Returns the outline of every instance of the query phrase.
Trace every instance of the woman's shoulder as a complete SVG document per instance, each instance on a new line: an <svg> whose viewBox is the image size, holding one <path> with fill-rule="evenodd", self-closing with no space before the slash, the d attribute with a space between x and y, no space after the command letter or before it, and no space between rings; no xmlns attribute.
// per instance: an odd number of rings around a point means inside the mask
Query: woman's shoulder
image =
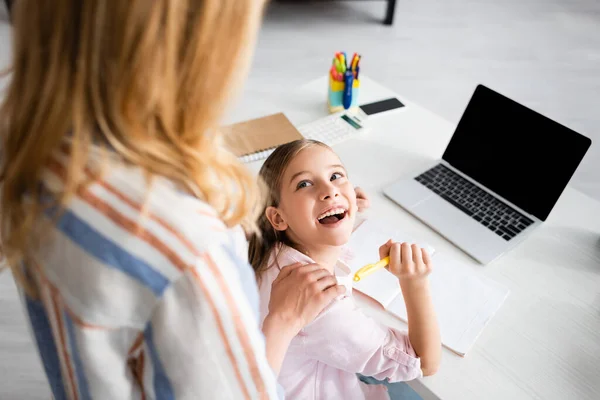
<svg viewBox="0 0 600 400"><path fill-rule="evenodd" d="M109 201L113 201L115 207L126 211L132 223L146 233L140 237L133 225L129 227L122 226L122 234L126 236L135 235L152 247L180 269L184 265L188 265L223 247L239 256L247 257L246 243L243 231L240 227L228 228L220 218L217 212L207 203L178 188L169 180L157 178L149 188L146 182L135 176L136 171L127 171L131 176L124 174L113 174L97 185L101 186ZM177 260L177 256L182 260Z"/></svg>
<svg viewBox="0 0 600 400"><path fill-rule="evenodd" d="M37 259L42 260L49 279L70 302L69 306L81 316L88 317L100 325L130 323L132 318L138 318L135 322L142 324L154 305L170 285L179 279L191 268L206 268L212 256L224 274L237 275L239 262L232 261L232 254L241 255L240 244L244 242L242 231L228 229L209 205L178 190L168 182L158 180L150 187L142 174L132 168L113 169L98 180L79 190L57 220L51 220L51 233L39 252ZM120 298L114 293L127 293L127 298L133 300L129 311L125 305L112 304ZM50 187L58 183L49 179L47 183ZM111 282L99 288L98 282ZM119 316L113 314L118 308Z"/></svg>

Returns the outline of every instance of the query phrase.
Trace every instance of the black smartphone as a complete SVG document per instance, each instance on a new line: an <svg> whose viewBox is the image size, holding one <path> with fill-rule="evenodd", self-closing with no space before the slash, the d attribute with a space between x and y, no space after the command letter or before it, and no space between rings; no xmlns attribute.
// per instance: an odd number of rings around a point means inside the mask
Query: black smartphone
<svg viewBox="0 0 600 400"><path fill-rule="evenodd" d="M390 110L398 108L404 107L404 104L400 102L397 98L391 98L389 99L383 100L367 104L361 105L359 107L366 115L370 115Z"/></svg>

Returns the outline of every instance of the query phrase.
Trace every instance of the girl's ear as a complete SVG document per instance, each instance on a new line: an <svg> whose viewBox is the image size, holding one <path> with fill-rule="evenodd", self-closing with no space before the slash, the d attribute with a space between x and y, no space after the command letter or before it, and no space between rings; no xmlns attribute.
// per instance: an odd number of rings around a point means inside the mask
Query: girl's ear
<svg viewBox="0 0 600 400"><path fill-rule="evenodd" d="M284 231L288 228L288 224L284 220L281 214L277 208L272 206L268 206L265 211L265 215L273 227L275 229L279 231Z"/></svg>

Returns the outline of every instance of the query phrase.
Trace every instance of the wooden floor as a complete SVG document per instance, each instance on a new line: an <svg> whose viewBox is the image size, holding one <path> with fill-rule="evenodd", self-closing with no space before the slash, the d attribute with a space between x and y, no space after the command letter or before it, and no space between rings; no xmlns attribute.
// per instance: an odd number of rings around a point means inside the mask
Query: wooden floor
<svg viewBox="0 0 600 400"><path fill-rule="evenodd" d="M270 7L260 36L252 70L245 89L226 119L235 120L253 116L260 110L255 104L272 104L275 112L278 98L282 92L326 73L334 51L360 52L363 56L362 72L453 122L458 120L475 86L483 83L592 138L595 142L572 182L575 187L600 201L600 0L426 0L398 1L394 27L379 24L385 13L385 2L316 2L311 4L275 3ZM22 309L9 273L0 274L0 400L25 399L49 399L49 391L23 319ZM7 65L9 54L9 29L6 21L0 21L0 67Z"/></svg>

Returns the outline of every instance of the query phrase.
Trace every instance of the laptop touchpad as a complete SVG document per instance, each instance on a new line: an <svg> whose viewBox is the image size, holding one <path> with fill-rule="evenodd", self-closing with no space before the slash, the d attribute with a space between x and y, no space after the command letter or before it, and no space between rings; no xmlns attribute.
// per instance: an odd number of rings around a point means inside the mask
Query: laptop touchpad
<svg viewBox="0 0 600 400"><path fill-rule="evenodd" d="M384 189L384 194L406 209L411 209L428 198L435 195L433 192L412 178L406 180L402 180L395 183Z"/></svg>

